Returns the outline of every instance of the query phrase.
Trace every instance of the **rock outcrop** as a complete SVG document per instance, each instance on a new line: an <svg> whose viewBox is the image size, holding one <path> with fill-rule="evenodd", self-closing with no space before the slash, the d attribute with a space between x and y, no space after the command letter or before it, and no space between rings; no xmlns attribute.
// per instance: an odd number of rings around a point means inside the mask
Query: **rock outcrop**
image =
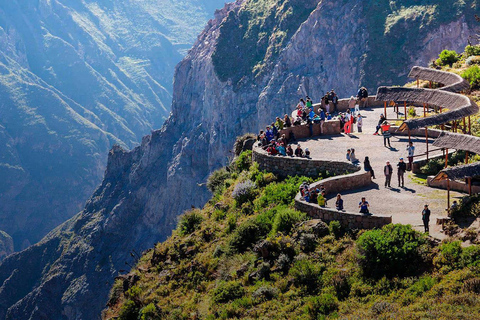
<svg viewBox="0 0 480 320"><path fill-rule="evenodd" d="M437 55L440 48L459 49L466 44L469 32L462 32L460 38L444 40L436 35L446 26L461 25L471 31L469 3L463 2L463 9L450 15L448 20L435 20L435 12L452 12L451 4L435 4L433 9L421 16L410 16L402 11L386 8L386 4L394 5L395 1L381 1L382 11L375 7L380 1L349 0L345 1L272 1L260 8L252 8L258 1L239 0L218 11L185 59L177 66L173 95L172 113L161 129L144 138L141 145L130 152L116 146L110 153L105 178L82 212L52 232L38 244L8 258L0 266L0 316L9 319L98 319L114 276L134 262L130 252L134 249L139 252L166 238L175 224L177 215L191 206L201 206L210 196L203 185L211 171L224 165L232 157L231 148L236 137L247 132L254 132L280 115L290 111L299 97L308 94L316 100L326 91L334 87L341 96L354 94L359 85L366 84L371 90L378 84L401 83L412 64L417 63L417 47L409 46L412 41L423 48L422 65ZM240 21L252 27L245 30L257 41L267 41L242 70L246 73L228 72L228 63L234 65L253 52L239 52L233 56L223 56L218 44L226 45L233 36L242 38L235 29ZM394 53L376 49L379 43L388 43L401 36L407 38L409 43L399 44ZM391 54L396 55L399 62L387 66L382 63ZM304 19L294 23L283 16L291 10L294 17ZM234 50L244 50L238 43L231 42ZM390 21L390 13L399 15L397 20ZM377 32L384 30L380 38ZM231 55L230 49L223 52Z"/></svg>
<svg viewBox="0 0 480 320"><path fill-rule="evenodd" d="M142 137L162 125L170 110L174 66L181 60L187 48L191 46L216 6L222 6L222 0L206 1L188 0L181 3L171 0L163 1L53 0L23 1L14 0L0 2L0 178L0 228L13 236L18 251L38 241L51 230L77 213L94 190L101 182L106 164L106 154L115 142L129 148L138 145Z"/></svg>

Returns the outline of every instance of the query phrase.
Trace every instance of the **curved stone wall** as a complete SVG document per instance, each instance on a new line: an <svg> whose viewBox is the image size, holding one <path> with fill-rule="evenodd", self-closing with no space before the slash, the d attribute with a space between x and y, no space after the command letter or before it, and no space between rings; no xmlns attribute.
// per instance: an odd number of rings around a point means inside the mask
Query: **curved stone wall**
<svg viewBox="0 0 480 320"><path fill-rule="evenodd" d="M267 171L283 177L297 175L318 178L321 173L327 171L331 174L338 175L343 175L361 170L359 167L346 162L321 160L302 158L277 155L275 156L268 155L268 153L260 147L256 146L252 150L253 161L258 163L260 170L265 170Z"/></svg>
<svg viewBox="0 0 480 320"><path fill-rule="evenodd" d="M299 192L295 199L295 208L300 211L305 212L312 218L320 219L327 223L331 221L339 221L342 227L350 229L365 229L380 228L385 225L392 223L392 216L387 216L374 214L372 215L364 215L359 213L339 211L334 208L326 207L321 207L317 204L304 202ZM352 174L334 177L319 181L310 186L317 187L324 186L329 195L335 195L342 192L367 186L372 183L370 173L362 171ZM335 204L334 199L331 199L331 205Z"/></svg>

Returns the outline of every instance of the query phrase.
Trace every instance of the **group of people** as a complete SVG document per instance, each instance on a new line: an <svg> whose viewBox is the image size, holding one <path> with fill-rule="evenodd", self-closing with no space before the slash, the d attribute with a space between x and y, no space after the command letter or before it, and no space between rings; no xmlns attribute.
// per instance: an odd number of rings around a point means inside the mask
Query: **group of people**
<svg viewBox="0 0 480 320"><path fill-rule="evenodd" d="M302 197L306 202L311 203L316 203L324 208L327 204L326 195L326 191L323 185L321 185L318 187L310 187L306 181L304 181L300 186L300 192Z"/></svg>

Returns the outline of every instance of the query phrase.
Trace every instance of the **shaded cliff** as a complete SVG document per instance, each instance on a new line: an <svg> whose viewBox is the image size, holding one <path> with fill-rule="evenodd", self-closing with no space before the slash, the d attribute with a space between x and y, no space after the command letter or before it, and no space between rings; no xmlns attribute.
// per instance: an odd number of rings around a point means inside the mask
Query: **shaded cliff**
<svg viewBox="0 0 480 320"><path fill-rule="evenodd" d="M89 0L19 1L13 0L0 2L0 177L0 227L14 238L16 249L20 250L41 239L46 233L78 212L102 179L106 163L106 154L115 142L130 148L138 144L143 136L160 127L169 115L174 68L194 41L216 6L223 7L222 0L209 1L191 0L180 3L168 0L131 1Z"/></svg>
<svg viewBox="0 0 480 320"><path fill-rule="evenodd" d="M354 94L360 84L368 85L371 91L376 84L402 83L412 63L426 64L443 48L462 49L473 29L469 17L475 13L470 2L458 2L461 10L446 20L436 20L437 14L452 10L451 4L433 4L433 13L423 16L403 14L388 27L396 32L384 32L384 43L402 35L422 48L420 56L416 46L400 45L397 52L386 52L375 47L376 39L369 24L379 24L386 30L388 17L402 9L380 9L372 22L370 14L375 6L386 3L404 5L413 10L418 1L368 1L352 0L315 2L270 0L254 1L243 0L228 5L210 21L194 47L176 69L172 113L162 128L143 139L141 146L129 152L117 147L111 151L104 181L91 198L83 211L48 235L41 243L8 258L0 266L0 315L10 319L44 318L49 319L97 319L107 299L108 291L117 272L133 260L130 253L133 248L138 252L150 248L155 242L165 240L176 223L176 216L188 207L204 205L209 195L203 184L211 171L224 165L232 155L230 150L236 137L245 132L255 132L278 115L290 111L299 97L308 94L316 100L327 90L334 88L342 96ZM250 50L229 39L242 39L249 36L252 43L262 42L252 58ZM401 63L390 65L387 73L381 60L393 53ZM239 53L229 58L231 51L220 52L219 42L238 48ZM233 67L243 58L245 62L241 73L227 71L229 63ZM240 30L230 30L243 20L252 24ZM460 36L442 38L446 31ZM426 23L412 24L411 19L419 19Z"/></svg>

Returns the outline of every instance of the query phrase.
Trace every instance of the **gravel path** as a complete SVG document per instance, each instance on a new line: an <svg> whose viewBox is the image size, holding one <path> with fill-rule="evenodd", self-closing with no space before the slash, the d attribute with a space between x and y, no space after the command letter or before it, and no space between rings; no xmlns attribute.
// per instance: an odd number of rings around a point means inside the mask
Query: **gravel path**
<svg viewBox="0 0 480 320"><path fill-rule="evenodd" d="M430 235L443 240L444 236L440 231L441 227L435 225L436 217L446 217L447 197L447 190L434 189L413 181L414 175L409 172L405 174L405 188L399 188L396 172L396 166L401 156L408 162L406 149L409 137L401 136L392 136L391 141L392 148L385 148L383 144L383 136L373 134L380 115L384 109L367 109L361 111L363 118L363 133L357 133L356 126L354 133L348 136L344 134L336 136L320 137L311 140L299 141L303 149L309 148L312 158L342 161L346 161L346 150L354 147L357 158L361 161L363 171L363 159L368 156L376 175L375 183L367 188L353 190L342 194L346 211L358 212L358 204L361 198L365 196L370 205L370 211L374 214L392 215L393 223L411 224L415 229L423 231L423 226L421 218L421 214L424 204L428 204L432 213L430 223ZM392 177L391 188L384 188L385 178L383 172L383 168L387 160L391 162L395 172ZM416 154L425 153L426 149L425 139L412 137ZM456 198L460 198L462 194L451 191L452 201ZM333 198L337 195L329 194L330 206L334 205ZM430 150L434 149L430 145ZM440 150L437 154L441 154Z"/></svg>

